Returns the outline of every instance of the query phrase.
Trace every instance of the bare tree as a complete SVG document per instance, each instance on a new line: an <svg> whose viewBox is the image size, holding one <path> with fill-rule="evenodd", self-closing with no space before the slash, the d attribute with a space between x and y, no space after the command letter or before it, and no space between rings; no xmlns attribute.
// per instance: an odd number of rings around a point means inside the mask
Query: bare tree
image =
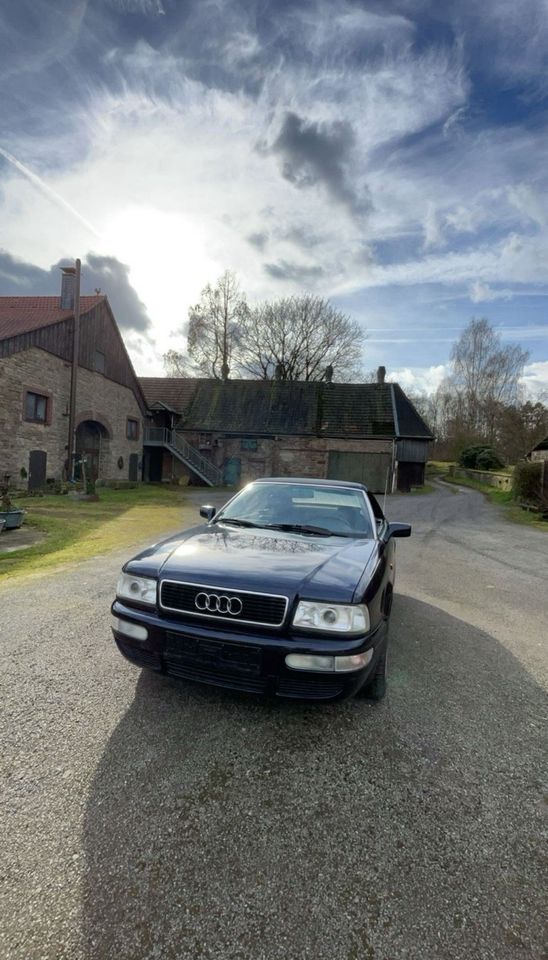
<svg viewBox="0 0 548 960"><path fill-rule="evenodd" d="M238 355L240 369L253 378L291 380L321 380L326 374L340 380L350 380L361 374L361 346L366 336L359 324L332 306L327 300L311 295L302 295L261 304L247 314L241 328Z"/></svg>
<svg viewBox="0 0 548 960"><path fill-rule="evenodd" d="M407 397L412 403L416 410L435 435L437 431L438 410L435 394L429 394L425 391L421 391L416 389L406 389L405 393Z"/></svg>
<svg viewBox="0 0 548 960"><path fill-rule="evenodd" d="M497 445L507 462L514 463L528 453L537 442L545 438L548 434L548 408L540 401L529 401L512 405L501 405L497 422Z"/></svg>
<svg viewBox="0 0 548 960"><path fill-rule="evenodd" d="M164 354L162 358L166 375L171 378L179 377L184 378L195 376L196 372L188 356L173 349L171 349Z"/></svg>
<svg viewBox="0 0 548 960"><path fill-rule="evenodd" d="M455 403L454 414L463 428L472 435L480 436L491 442L495 441L497 414L500 406L515 403L519 397L519 382L529 355L518 345L503 347L500 337L486 318L471 320L451 350L451 372L446 387L454 395Z"/></svg>
<svg viewBox="0 0 548 960"><path fill-rule="evenodd" d="M249 309L246 302L245 294L241 292L238 281L234 273L227 269L212 287L209 283L202 292L200 302L190 308L187 334L188 354L201 374L219 379L228 379L233 354L240 340L241 328Z"/></svg>

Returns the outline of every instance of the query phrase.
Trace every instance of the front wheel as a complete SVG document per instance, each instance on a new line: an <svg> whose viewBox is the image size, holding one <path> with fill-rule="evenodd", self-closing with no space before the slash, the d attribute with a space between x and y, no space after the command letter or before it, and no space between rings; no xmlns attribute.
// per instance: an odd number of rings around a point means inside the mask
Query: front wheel
<svg viewBox="0 0 548 960"><path fill-rule="evenodd" d="M358 696L374 701L379 701L383 699L386 693L387 669L388 637L384 642L383 647L376 664L374 672L371 678L358 692Z"/></svg>

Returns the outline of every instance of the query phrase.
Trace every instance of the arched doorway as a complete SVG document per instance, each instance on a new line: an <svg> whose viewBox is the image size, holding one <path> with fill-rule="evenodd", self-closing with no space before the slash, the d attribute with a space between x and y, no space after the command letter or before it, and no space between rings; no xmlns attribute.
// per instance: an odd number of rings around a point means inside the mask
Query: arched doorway
<svg viewBox="0 0 548 960"><path fill-rule="evenodd" d="M109 434L106 428L99 422L95 420L84 420L77 426L75 448L76 454L75 479L82 479L83 475L82 468L82 459L85 459L85 475L87 480L97 480L101 475L101 467L107 458L109 446Z"/></svg>

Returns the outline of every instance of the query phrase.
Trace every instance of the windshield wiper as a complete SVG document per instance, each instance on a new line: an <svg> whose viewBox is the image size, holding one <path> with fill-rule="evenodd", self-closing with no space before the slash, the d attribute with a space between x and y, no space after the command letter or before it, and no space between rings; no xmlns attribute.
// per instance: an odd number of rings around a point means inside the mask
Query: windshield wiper
<svg viewBox="0 0 548 960"><path fill-rule="evenodd" d="M236 518L226 517L228 518L222 517L215 519L215 523L220 523L231 524L237 526L249 528L258 528L260 525L245 519L241 518Z"/></svg>
<svg viewBox="0 0 548 960"><path fill-rule="evenodd" d="M333 536L337 534L327 528L311 525L285 523L281 523L279 524L271 524L265 525L265 529L270 529L279 530L285 532L291 532L323 536Z"/></svg>

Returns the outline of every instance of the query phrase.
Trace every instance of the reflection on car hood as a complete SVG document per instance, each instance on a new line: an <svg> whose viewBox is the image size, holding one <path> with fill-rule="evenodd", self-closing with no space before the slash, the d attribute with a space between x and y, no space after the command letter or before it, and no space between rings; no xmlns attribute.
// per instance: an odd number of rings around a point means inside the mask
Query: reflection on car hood
<svg viewBox="0 0 548 960"><path fill-rule="evenodd" d="M200 527L150 548L129 563L127 568L135 573L234 589L248 589L260 592L277 593L343 602L350 602L366 567L375 568L377 556L377 544L374 540L311 536L257 529L236 529L214 525Z"/></svg>

